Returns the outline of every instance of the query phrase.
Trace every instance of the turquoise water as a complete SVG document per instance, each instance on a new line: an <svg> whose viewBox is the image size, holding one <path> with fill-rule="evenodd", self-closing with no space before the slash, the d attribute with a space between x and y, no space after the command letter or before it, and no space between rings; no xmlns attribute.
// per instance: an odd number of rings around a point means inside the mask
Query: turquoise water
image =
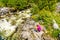
<svg viewBox="0 0 60 40"><path fill-rule="evenodd" d="M0 35L0 40L5 40L1 37Z"/></svg>

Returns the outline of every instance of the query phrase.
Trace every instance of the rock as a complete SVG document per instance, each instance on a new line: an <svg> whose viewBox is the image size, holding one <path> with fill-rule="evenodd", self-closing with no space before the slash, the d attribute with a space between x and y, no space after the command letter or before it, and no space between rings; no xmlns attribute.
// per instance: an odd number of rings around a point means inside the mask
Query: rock
<svg viewBox="0 0 60 40"><path fill-rule="evenodd" d="M54 40L54 39L48 36L46 36L42 39L45 40ZM56 40L56 39L55 38L55 40Z"/></svg>
<svg viewBox="0 0 60 40"><path fill-rule="evenodd" d="M29 13L31 12L30 9L27 9L26 12Z"/></svg>
<svg viewBox="0 0 60 40"><path fill-rule="evenodd" d="M21 38L23 39L32 40L31 35L29 32L25 31L24 30L21 34Z"/></svg>
<svg viewBox="0 0 60 40"><path fill-rule="evenodd" d="M59 27L55 20L53 20L53 28L55 29L59 29Z"/></svg>
<svg viewBox="0 0 60 40"><path fill-rule="evenodd" d="M8 37L9 36L14 33L14 32L16 28L16 26L12 26L9 22L6 21L6 19L1 19L0 22L0 32L4 34L2 36Z"/></svg>
<svg viewBox="0 0 60 40"><path fill-rule="evenodd" d="M0 8L0 15L5 15L3 14L9 13L9 8L3 7L5 8Z"/></svg>
<svg viewBox="0 0 60 40"><path fill-rule="evenodd" d="M26 9L26 10L21 11L18 13L30 13L31 12L30 9Z"/></svg>
<svg viewBox="0 0 60 40"><path fill-rule="evenodd" d="M13 8L5 7L1 8L0 9L0 15L4 15L10 12L15 12L17 11Z"/></svg>
<svg viewBox="0 0 60 40"><path fill-rule="evenodd" d="M56 12L60 12L60 2L57 3Z"/></svg>

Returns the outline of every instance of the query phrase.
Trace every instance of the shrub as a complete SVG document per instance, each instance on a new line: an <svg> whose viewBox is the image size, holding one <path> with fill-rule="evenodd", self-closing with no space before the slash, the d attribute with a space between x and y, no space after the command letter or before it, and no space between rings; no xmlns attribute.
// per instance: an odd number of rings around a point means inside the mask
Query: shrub
<svg viewBox="0 0 60 40"><path fill-rule="evenodd" d="M55 19L55 20L60 27L60 14L58 13L48 11L44 9L42 10L40 10L40 12L34 15L32 15L32 17L34 20L39 22L39 20L41 25L41 19L43 23L42 25L44 25L49 32L47 33L49 34L53 37L57 38L58 34L60 31L60 30L57 30L53 29L53 19Z"/></svg>
<svg viewBox="0 0 60 40"><path fill-rule="evenodd" d="M24 1L20 0L0 0L0 3L4 3L0 6L4 5L3 4L8 7L13 7L17 9L23 9L28 6L29 3L28 0L22 0Z"/></svg>
<svg viewBox="0 0 60 40"><path fill-rule="evenodd" d="M28 4L28 0L22 0L24 1L20 0L9 0L8 3L7 7L8 6L9 7L13 7L17 9L24 9L25 6L26 8Z"/></svg>
<svg viewBox="0 0 60 40"><path fill-rule="evenodd" d="M48 11L49 10L52 11L55 10L56 4L57 3L57 0L38 0L37 2L36 0L33 0L35 4L38 6L39 9L41 10L41 9L44 9L46 6ZM54 7L52 8L52 7ZM47 6L48 6L48 7Z"/></svg>
<svg viewBox="0 0 60 40"><path fill-rule="evenodd" d="M13 7L15 7L17 9L23 9L30 5L34 4L33 3L38 6L38 7L40 10L44 8L48 8L48 9L52 11L53 10L55 9L55 5L57 2L57 0L22 0L24 1L20 0L0 0L1 3L3 3L1 6L4 4L4 6ZM48 6L49 7L47 7L47 6ZM53 8L52 9L52 7L53 7Z"/></svg>

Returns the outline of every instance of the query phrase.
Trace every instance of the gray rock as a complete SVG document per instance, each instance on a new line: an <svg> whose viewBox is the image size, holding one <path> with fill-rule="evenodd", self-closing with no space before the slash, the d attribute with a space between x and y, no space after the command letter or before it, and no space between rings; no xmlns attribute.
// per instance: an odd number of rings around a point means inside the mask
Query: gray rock
<svg viewBox="0 0 60 40"><path fill-rule="evenodd" d="M56 12L60 12L60 2L57 3Z"/></svg>
<svg viewBox="0 0 60 40"><path fill-rule="evenodd" d="M24 30L21 34L21 38L23 39L32 40L31 35L29 32L25 31Z"/></svg>
<svg viewBox="0 0 60 40"><path fill-rule="evenodd" d="M15 12L17 11L13 8L5 7L1 8L0 9L0 15L4 15L10 12Z"/></svg>
<svg viewBox="0 0 60 40"><path fill-rule="evenodd" d="M22 30L23 30L21 34L22 40L27 40L25 39L30 40L41 40L41 36L43 35L43 31L39 32L36 32L34 28L34 27L36 24L36 22L28 18L25 22L23 26L22 25Z"/></svg>
<svg viewBox="0 0 60 40"><path fill-rule="evenodd" d="M2 15L8 13L9 13L9 8L7 8L3 7L5 8L0 8L0 15Z"/></svg>

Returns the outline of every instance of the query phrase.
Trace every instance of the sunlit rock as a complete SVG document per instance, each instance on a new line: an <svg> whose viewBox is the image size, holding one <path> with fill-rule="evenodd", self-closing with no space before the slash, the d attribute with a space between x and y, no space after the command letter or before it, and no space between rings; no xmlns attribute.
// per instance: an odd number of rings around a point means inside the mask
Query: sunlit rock
<svg viewBox="0 0 60 40"><path fill-rule="evenodd" d="M36 23L33 19L32 21L30 11L29 9L27 10L23 10L22 12L18 12L17 14L9 16L4 17L3 19L0 19L0 32L4 34L1 34L1 36L7 37L9 38L6 40L8 40L8 39L12 40L41 40L41 36L42 36L44 32L42 31L38 32L34 30L37 30L35 29L36 25ZM15 23L13 26L12 23ZM9 36L11 36L11 38L11 39L10 39L10 38ZM7 20L6 21L6 19L7 19ZM16 30L16 31L15 32L15 30ZM14 35L12 35L12 34L13 34Z"/></svg>
<svg viewBox="0 0 60 40"><path fill-rule="evenodd" d="M31 40L32 40L31 35L29 32L25 31L24 30L21 34L22 39L23 39L26 40L24 39Z"/></svg>
<svg viewBox="0 0 60 40"><path fill-rule="evenodd" d="M5 15L3 14L9 13L9 8L5 7L1 8L0 9L0 15Z"/></svg>
<svg viewBox="0 0 60 40"><path fill-rule="evenodd" d="M14 33L14 32L16 28L16 26L12 26L9 22L6 21L6 19L1 19L0 22L0 32L4 34L2 36L8 37L9 36L13 33Z"/></svg>
<svg viewBox="0 0 60 40"><path fill-rule="evenodd" d="M59 29L59 27L55 20L53 20L53 28L55 29Z"/></svg>

